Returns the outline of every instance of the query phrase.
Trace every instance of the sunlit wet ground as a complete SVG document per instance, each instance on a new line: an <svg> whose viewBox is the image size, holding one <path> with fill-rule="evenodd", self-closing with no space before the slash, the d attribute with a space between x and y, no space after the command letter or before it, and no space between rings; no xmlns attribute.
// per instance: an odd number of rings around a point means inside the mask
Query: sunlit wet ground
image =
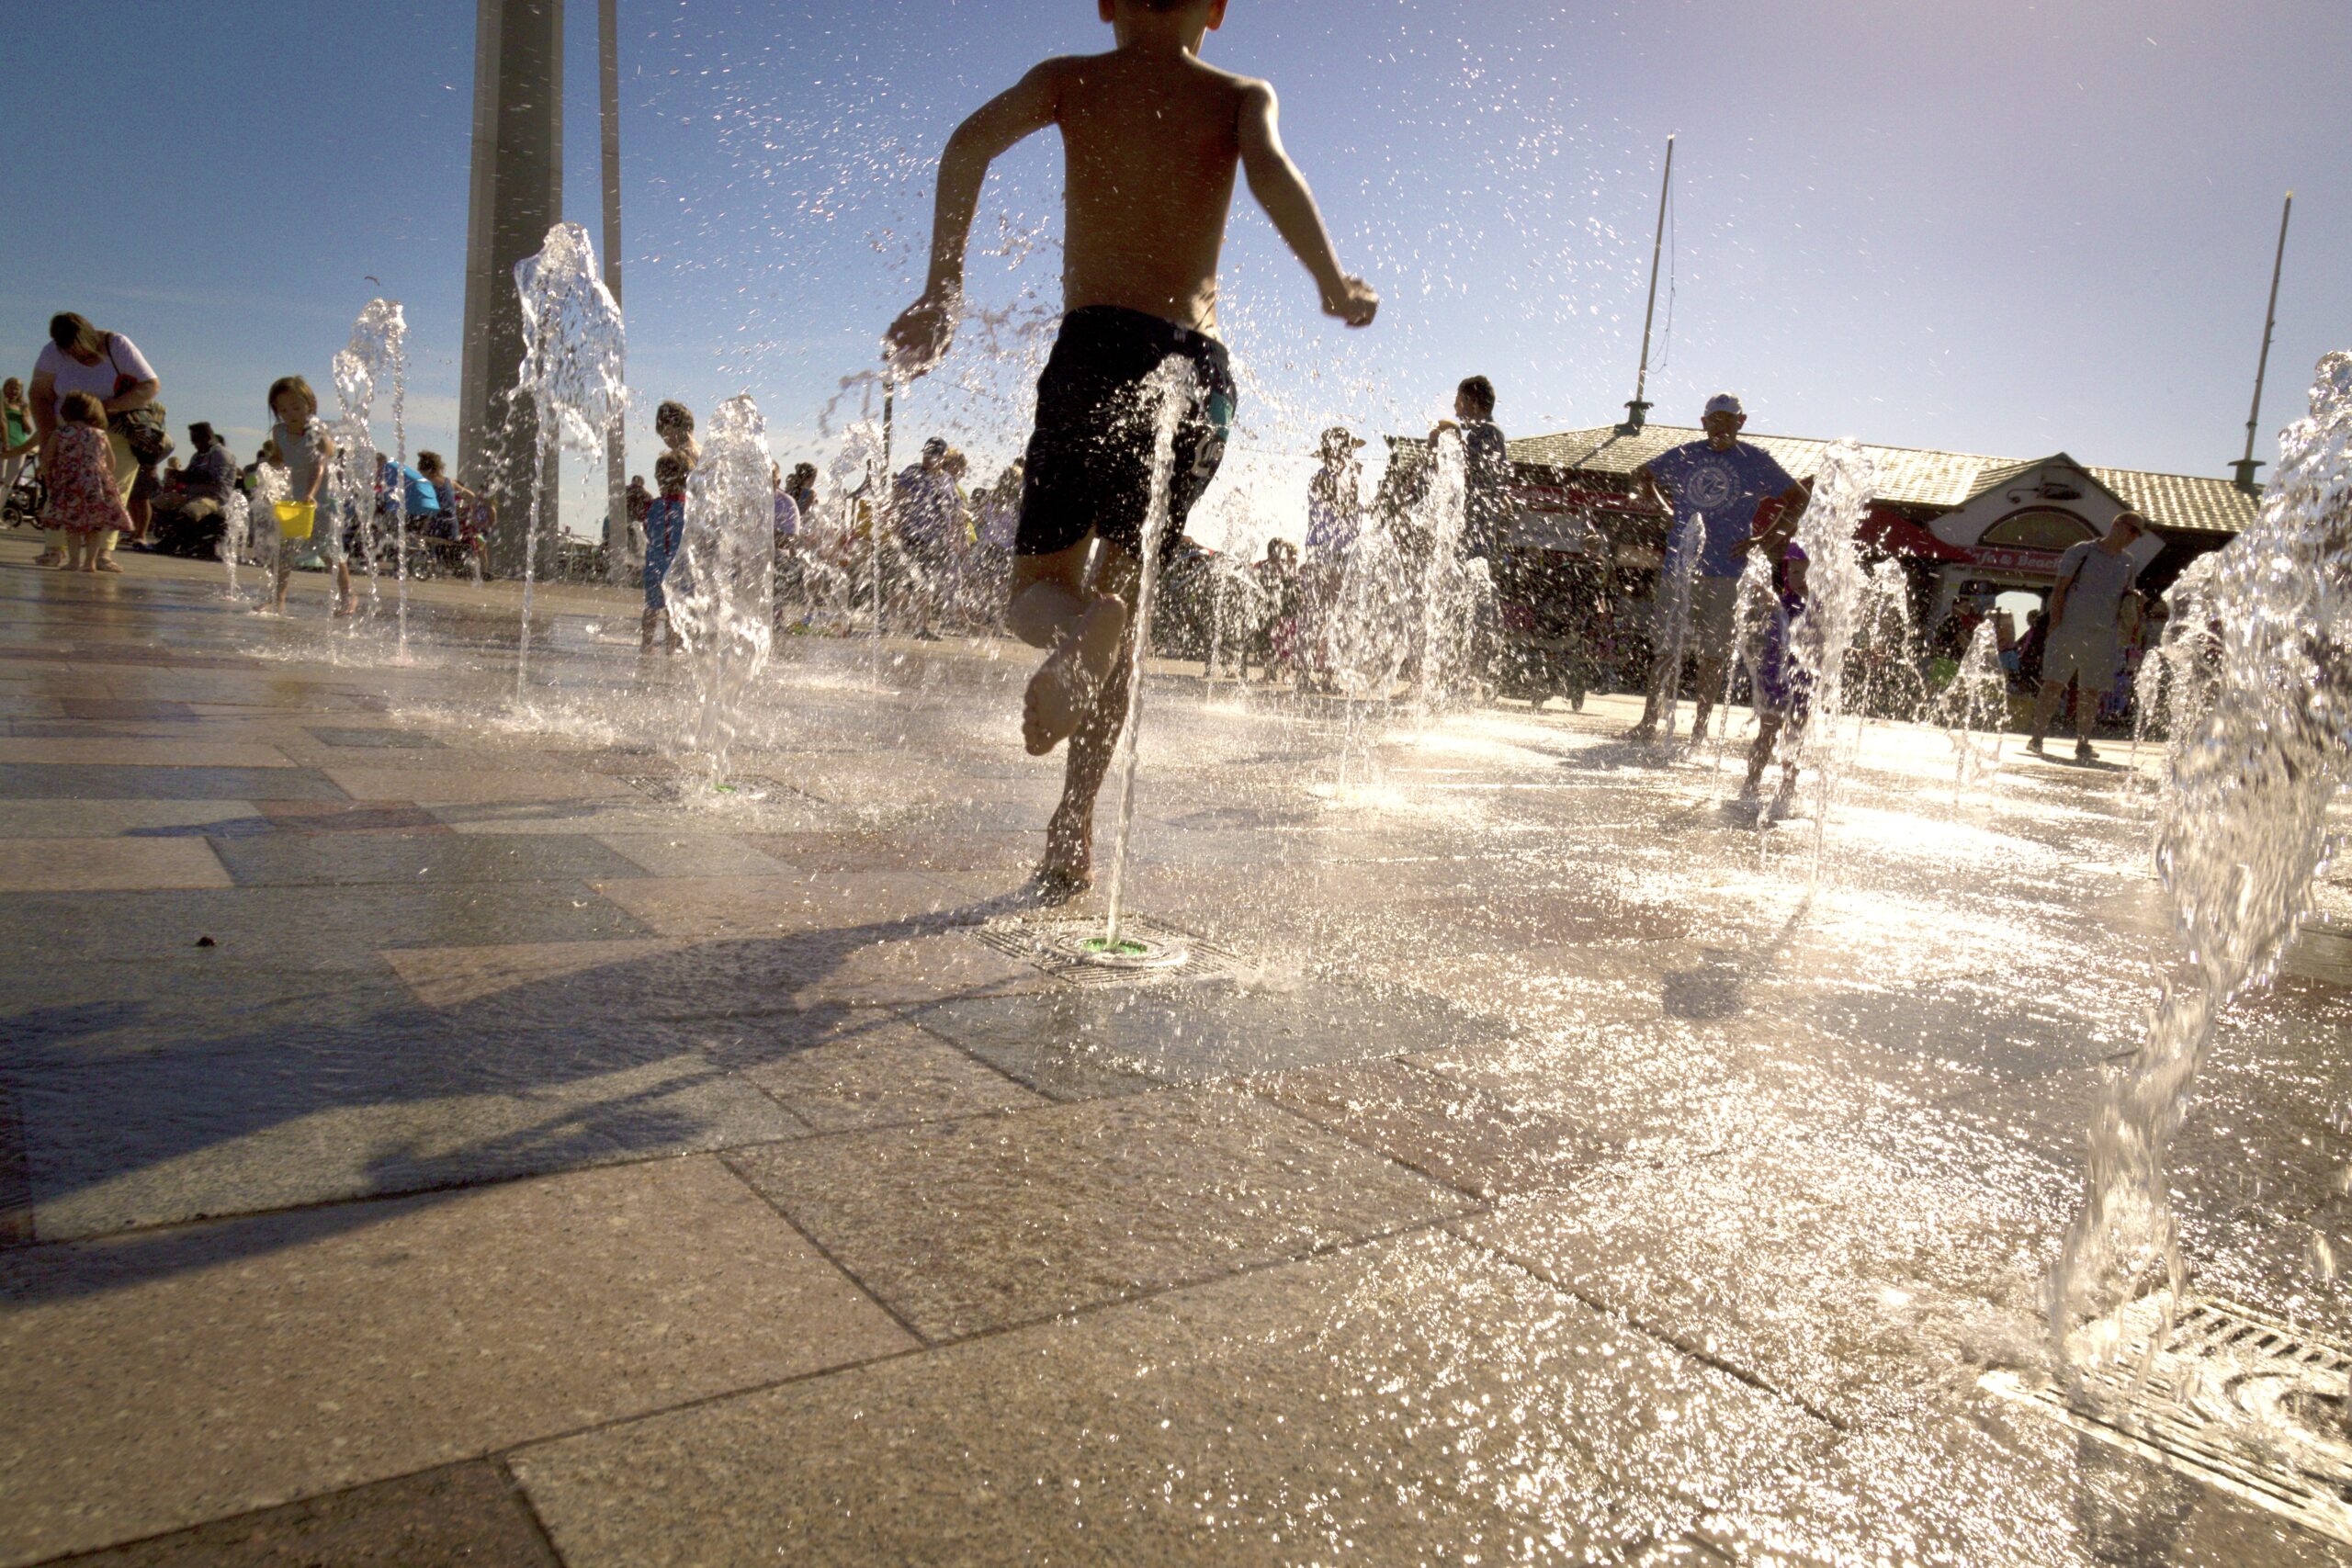
<svg viewBox="0 0 2352 1568"><path fill-rule="evenodd" d="M2078 1190L2078 1148L2104 1064L2135 1042L2166 923L2146 857L2153 773L2006 759L1991 785L1960 795L1940 733L1874 726L1815 864L1809 821L1766 827L1732 803L1736 755L1665 760L1617 741L1632 705L1463 714L1343 762L1339 713L1169 671L1149 691L1133 906L1231 954L1235 978L1078 989L976 939L1031 865L1060 771L1019 750L1017 649L785 638L721 792L676 744L688 687L673 659L639 657L630 598L547 590L526 698L514 705L513 591L421 587L403 659L389 620L334 626L314 576L283 621L228 603L216 570L130 558L119 580L41 574L0 536L0 1563L148 1540L101 1561L671 1562L2352 1562L2352 1550L1979 1389L1987 1370L2044 1370L2035 1292ZM2314 1236L2343 1255L2352 888L2334 884L2276 987L2232 1017L2188 1129L2177 1177L2198 1287L2323 1337L2352 1337L2342 1293L2312 1272Z"/></svg>

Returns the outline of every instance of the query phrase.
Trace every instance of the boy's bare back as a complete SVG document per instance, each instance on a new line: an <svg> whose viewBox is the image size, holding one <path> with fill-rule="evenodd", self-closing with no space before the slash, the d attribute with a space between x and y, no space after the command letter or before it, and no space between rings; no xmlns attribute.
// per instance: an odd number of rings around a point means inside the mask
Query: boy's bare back
<svg viewBox="0 0 2352 1568"><path fill-rule="evenodd" d="M1116 51L1046 62L1066 157L1065 309L1106 303L1140 310L1204 333L1215 331L1218 265L1242 143L1245 113L1261 113L1272 96L1266 85L1209 66L1193 56Z"/></svg>
<svg viewBox="0 0 2352 1568"><path fill-rule="evenodd" d="M941 159L931 267L923 296L895 321L888 335L891 358L901 375L922 376L950 345L959 306L966 242L989 163L1012 144L1052 125L1062 130L1066 156L1065 310L1108 304L1137 310L1189 329L1213 333L1217 298L1217 268L1238 166L1288 246L1316 278L1324 310L1355 327L1370 324L1379 301L1368 285L1342 271L1306 181L1281 145L1273 91L1267 84L1216 69L1197 58L1202 35L1223 20L1224 0L1146 7L1128 0L1102 0L1102 15L1120 28L1120 47L1104 54L1048 59L969 117L952 135Z"/></svg>

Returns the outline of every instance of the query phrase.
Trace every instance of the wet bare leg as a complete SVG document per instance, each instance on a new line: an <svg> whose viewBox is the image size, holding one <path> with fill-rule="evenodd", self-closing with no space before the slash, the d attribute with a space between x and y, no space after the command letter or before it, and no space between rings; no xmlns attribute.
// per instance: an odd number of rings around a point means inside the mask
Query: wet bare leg
<svg viewBox="0 0 2352 1568"><path fill-rule="evenodd" d="M1694 744L1705 738L1710 718L1715 705L1715 694L1721 690L1724 674L1723 660L1719 658L1713 660L1701 659L1697 663L1696 673L1697 687L1696 705L1690 739Z"/></svg>
<svg viewBox="0 0 2352 1568"><path fill-rule="evenodd" d="M1782 727L1783 720L1780 716L1766 714L1758 716L1758 735L1749 752L1746 779L1742 792L1743 796L1754 796L1759 789L1761 778L1772 754L1774 744Z"/></svg>
<svg viewBox="0 0 2352 1568"><path fill-rule="evenodd" d="M2030 749L2038 750L2041 748L2057 708L2064 696L2064 683L2058 681L2043 680L2037 696L2030 740Z"/></svg>
<svg viewBox="0 0 2352 1568"><path fill-rule="evenodd" d="M1123 637L1112 668L1095 692L1078 728L1070 736L1062 797L1047 826L1046 850L1035 877L1039 893L1050 902L1065 902L1084 895L1092 886L1091 856L1094 807L1112 762L1128 709L1132 640Z"/></svg>
<svg viewBox="0 0 2352 1568"><path fill-rule="evenodd" d="M1128 604L1137 575L1136 561L1124 551L1106 547L1091 579L1088 571L1089 540L1050 555L1016 558L1006 625L1026 643L1050 650L1027 686L1023 724L1025 748L1034 755L1042 755L1082 727L1094 698L1108 679L1125 644Z"/></svg>

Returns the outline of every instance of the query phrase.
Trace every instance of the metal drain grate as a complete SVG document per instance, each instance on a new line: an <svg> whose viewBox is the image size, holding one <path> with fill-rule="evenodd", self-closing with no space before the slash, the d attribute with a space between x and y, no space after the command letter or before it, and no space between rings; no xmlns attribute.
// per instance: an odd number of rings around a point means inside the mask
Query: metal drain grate
<svg viewBox="0 0 2352 1568"><path fill-rule="evenodd" d="M1160 952L1182 952L1181 962L1124 965L1088 961L1080 944L1101 938L1104 923L1100 917L1028 917L991 921L971 929L978 939L993 949L1033 964L1072 987L1093 988L1179 981L1193 982L1235 975L1243 966L1239 956L1195 936L1147 917L1128 916L1123 921L1123 932Z"/></svg>
<svg viewBox="0 0 2352 1568"><path fill-rule="evenodd" d="M1980 1387L2042 1411L2067 1426L2271 1510L2312 1532L2352 1545L2352 1442L2344 1427L2352 1356L2234 1304L2214 1300L2194 1300L2183 1311L2170 1336L2150 1351L2161 1332L2168 1298L2159 1293L2124 1310L2119 1348L2086 1382L2086 1398L2072 1404L2058 1387L1999 1371L1984 1375Z"/></svg>

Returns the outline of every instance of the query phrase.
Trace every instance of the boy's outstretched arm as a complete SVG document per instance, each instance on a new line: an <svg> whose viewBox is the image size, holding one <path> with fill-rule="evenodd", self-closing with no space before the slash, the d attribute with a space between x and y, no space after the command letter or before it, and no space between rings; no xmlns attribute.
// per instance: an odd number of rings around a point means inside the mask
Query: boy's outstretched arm
<svg viewBox="0 0 2352 1568"><path fill-rule="evenodd" d="M1377 310L1378 296L1363 279L1343 273L1322 219L1303 175L1282 145L1276 124L1276 99L1272 86L1255 82L1246 91L1238 133L1242 164L1250 189L1291 250L1308 269L1319 287L1323 310L1356 327L1369 325Z"/></svg>
<svg viewBox="0 0 2352 1568"><path fill-rule="evenodd" d="M989 167L995 158L1023 139L1056 122L1059 74L1057 62L1050 60L1032 69L1018 84L973 112L949 137L940 160L929 276L922 296L893 322L886 339L887 356L900 379L919 378L937 363L952 343L960 302L966 245Z"/></svg>

